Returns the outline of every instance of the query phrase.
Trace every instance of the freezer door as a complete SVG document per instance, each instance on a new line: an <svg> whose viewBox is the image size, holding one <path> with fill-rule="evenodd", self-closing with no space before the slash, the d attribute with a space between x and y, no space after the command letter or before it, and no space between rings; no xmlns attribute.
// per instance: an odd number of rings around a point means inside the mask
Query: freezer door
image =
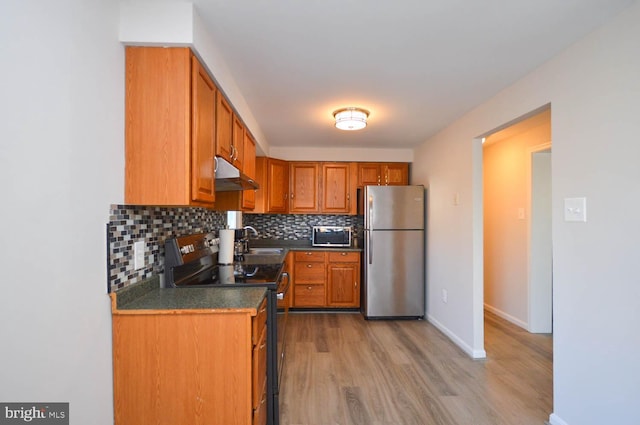
<svg viewBox="0 0 640 425"><path fill-rule="evenodd" d="M424 229L424 186L366 186L365 189L364 199L365 209L364 213L365 219L365 229Z"/></svg>
<svg viewBox="0 0 640 425"><path fill-rule="evenodd" d="M365 238L364 278L362 308L363 315L368 318L399 317L424 317L425 313L424 245L424 232L420 230L407 230L405 231L365 231Z"/></svg>

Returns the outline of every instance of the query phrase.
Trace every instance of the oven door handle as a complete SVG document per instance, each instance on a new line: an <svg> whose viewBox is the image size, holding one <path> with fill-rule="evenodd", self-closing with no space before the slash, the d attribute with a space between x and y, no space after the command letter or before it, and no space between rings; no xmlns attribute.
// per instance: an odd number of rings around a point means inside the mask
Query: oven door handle
<svg viewBox="0 0 640 425"><path fill-rule="evenodd" d="M288 272L283 272L282 275L281 279L284 279L286 276L287 282L283 290L278 292L277 291L277 296L276 296L278 300L283 300L288 289L290 285L290 276ZM278 291L280 288L279 286Z"/></svg>

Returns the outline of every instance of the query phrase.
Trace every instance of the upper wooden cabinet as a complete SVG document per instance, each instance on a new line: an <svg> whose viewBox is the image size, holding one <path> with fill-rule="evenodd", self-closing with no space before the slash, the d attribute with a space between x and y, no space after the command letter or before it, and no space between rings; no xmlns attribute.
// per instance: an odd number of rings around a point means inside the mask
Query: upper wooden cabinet
<svg viewBox="0 0 640 425"><path fill-rule="evenodd" d="M232 164L245 173L243 164L244 160L244 125L239 117L234 113L233 118L232 145L231 144Z"/></svg>
<svg viewBox="0 0 640 425"><path fill-rule="evenodd" d="M232 152L233 134L233 111L229 103L224 96L222 92L218 91L216 98L216 155L224 158L231 163L233 162Z"/></svg>
<svg viewBox="0 0 640 425"><path fill-rule="evenodd" d="M358 163L358 187L362 187L368 185L407 185L409 178L408 163Z"/></svg>
<svg viewBox="0 0 640 425"><path fill-rule="evenodd" d="M256 191L255 200L255 207L253 212L258 213L288 213L289 166L287 161L272 158L262 157L256 157L256 180L260 186L260 189Z"/></svg>
<svg viewBox="0 0 640 425"><path fill-rule="evenodd" d="M188 48L126 47L125 106L125 203L149 205L183 205L212 206L215 197L213 159L215 148L215 99L217 91L211 78Z"/></svg>
<svg viewBox="0 0 640 425"><path fill-rule="evenodd" d="M254 210L256 203L256 190L245 190L243 191L237 191L219 192L216 194L215 209L227 211L229 210L250 211ZM262 189L264 186L256 171L256 148L255 141L249 130L243 127L242 136L242 148L237 151L242 152L241 159L238 163L242 163L243 172L250 178L256 180Z"/></svg>
<svg viewBox="0 0 640 425"><path fill-rule="evenodd" d="M253 138L246 128L243 133L242 153L244 174L255 180L256 178L256 146ZM255 198L256 190L246 190L241 192L242 200L242 204L241 206L243 210L252 210L255 206Z"/></svg>
<svg viewBox="0 0 640 425"><path fill-rule="evenodd" d="M294 213L319 213L319 181L318 183L320 163L316 162L291 162L289 171L290 183L289 212Z"/></svg>
<svg viewBox="0 0 640 425"><path fill-rule="evenodd" d="M353 176L356 163L337 162L333 163L326 162L322 164L321 173L321 212L326 213L346 214L355 213L355 195L356 190L355 183Z"/></svg>

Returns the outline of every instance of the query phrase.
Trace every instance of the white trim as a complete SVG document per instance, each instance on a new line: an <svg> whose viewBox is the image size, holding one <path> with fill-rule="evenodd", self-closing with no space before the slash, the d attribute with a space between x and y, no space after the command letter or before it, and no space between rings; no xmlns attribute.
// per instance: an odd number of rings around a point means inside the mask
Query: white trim
<svg viewBox="0 0 640 425"><path fill-rule="evenodd" d="M482 359L486 358L486 352L483 348L482 350L474 349L467 344L460 338L432 316L433 315L427 315L427 321L433 325L450 339L454 343L458 346L468 355L474 359Z"/></svg>
<svg viewBox="0 0 640 425"><path fill-rule="evenodd" d="M517 317L512 316L505 312L496 308L485 303L484 308L490 312L516 325L528 331L529 331L528 323L516 318Z"/></svg>
<svg viewBox="0 0 640 425"><path fill-rule="evenodd" d="M549 423L552 425L569 425L568 423L563 420L557 415L554 413L552 413L549 418Z"/></svg>

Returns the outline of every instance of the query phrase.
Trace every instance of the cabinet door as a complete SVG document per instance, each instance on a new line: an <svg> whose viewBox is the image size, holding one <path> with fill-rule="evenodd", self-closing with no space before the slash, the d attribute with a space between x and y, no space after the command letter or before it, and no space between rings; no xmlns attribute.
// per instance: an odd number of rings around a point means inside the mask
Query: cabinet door
<svg viewBox="0 0 640 425"><path fill-rule="evenodd" d="M408 185L408 163L387 163L382 166L382 174L384 177L384 185Z"/></svg>
<svg viewBox="0 0 640 425"><path fill-rule="evenodd" d="M350 189L350 163L322 163L322 186L321 190L322 196L321 211L327 213L349 213L351 196Z"/></svg>
<svg viewBox="0 0 640 425"><path fill-rule="evenodd" d="M368 185L381 185L380 167L378 163L359 163L358 166L358 186L360 187Z"/></svg>
<svg viewBox="0 0 640 425"><path fill-rule="evenodd" d="M190 157L191 142L189 138L191 122L190 84L191 80L191 51L187 48L175 48L133 47L126 47L125 83L125 203L143 205L188 205L192 197L190 187L191 182Z"/></svg>
<svg viewBox="0 0 640 425"><path fill-rule="evenodd" d="M359 307L359 267L358 263L333 263L328 266L327 306L332 307Z"/></svg>
<svg viewBox="0 0 640 425"><path fill-rule="evenodd" d="M267 208L267 212L274 213L286 213L288 209L288 197L289 167L286 161L268 158L267 163Z"/></svg>
<svg viewBox="0 0 640 425"><path fill-rule="evenodd" d="M241 120L237 115L233 114L233 125L232 146L231 153L232 157L232 162L238 169L246 174L244 170L244 126Z"/></svg>
<svg viewBox="0 0 640 425"><path fill-rule="evenodd" d="M290 164L290 184L291 190L289 211L293 213L310 213L319 212L318 201L319 201L318 192L319 163L313 162L295 162Z"/></svg>
<svg viewBox="0 0 640 425"><path fill-rule="evenodd" d="M213 202L215 198L214 181L215 131L214 113L216 89L213 82L196 57L192 55L192 106L193 116L192 123L191 190L192 201Z"/></svg>
<svg viewBox="0 0 640 425"><path fill-rule="evenodd" d="M233 112L231 107L220 91L217 92L216 113L216 155L220 156L226 159L227 161L232 162L231 155L231 151L233 128Z"/></svg>
<svg viewBox="0 0 640 425"><path fill-rule="evenodd" d="M256 180L256 148L255 143L248 130L245 129L243 137L243 161L244 173L249 177ZM256 196L255 190L246 190L242 192L242 210L247 209L251 210L255 208L255 202Z"/></svg>

